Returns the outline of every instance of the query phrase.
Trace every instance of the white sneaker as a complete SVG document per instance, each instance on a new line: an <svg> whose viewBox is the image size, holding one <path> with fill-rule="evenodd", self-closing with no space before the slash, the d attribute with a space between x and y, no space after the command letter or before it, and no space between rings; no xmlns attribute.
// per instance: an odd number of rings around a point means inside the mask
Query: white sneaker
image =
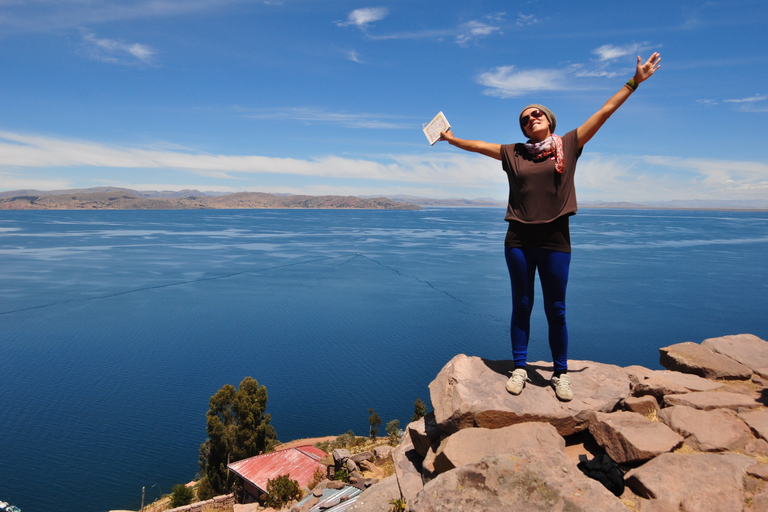
<svg viewBox="0 0 768 512"><path fill-rule="evenodd" d="M569 401L573 399L573 393L570 386L570 380L568 374L562 374L560 377L552 376L551 383L555 391L557 397L562 401Z"/></svg>
<svg viewBox="0 0 768 512"><path fill-rule="evenodd" d="M506 384L506 388L508 392L515 395L519 395L522 391L525 386L526 381L527 377L527 371L523 368L518 368L513 371L512 376L508 380Z"/></svg>

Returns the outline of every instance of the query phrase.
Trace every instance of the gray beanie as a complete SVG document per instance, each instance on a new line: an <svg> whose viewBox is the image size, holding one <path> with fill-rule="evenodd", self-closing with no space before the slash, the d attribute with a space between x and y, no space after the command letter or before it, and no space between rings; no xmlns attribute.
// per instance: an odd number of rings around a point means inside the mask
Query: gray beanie
<svg viewBox="0 0 768 512"><path fill-rule="evenodd" d="M527 109L534 108L540 109L544 114L547 118L550 126L550 133L554 133L556 126L556 118L552 111L542 105L538 104L531 104L523 108L519 116L519 121L522 120L523 114ZM524 127L520 126L525 136Z"/></svg>

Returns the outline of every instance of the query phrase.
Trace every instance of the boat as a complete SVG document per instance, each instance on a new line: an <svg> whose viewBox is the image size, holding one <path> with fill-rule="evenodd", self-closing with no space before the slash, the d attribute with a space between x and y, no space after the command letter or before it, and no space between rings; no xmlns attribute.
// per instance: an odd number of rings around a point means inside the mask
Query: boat
<svg viewBox="0 0 768 512"><path fill-rule="evenodd" d="M21 512L19 508L8 503L3 501L0 501L0 512Z"/></svg>

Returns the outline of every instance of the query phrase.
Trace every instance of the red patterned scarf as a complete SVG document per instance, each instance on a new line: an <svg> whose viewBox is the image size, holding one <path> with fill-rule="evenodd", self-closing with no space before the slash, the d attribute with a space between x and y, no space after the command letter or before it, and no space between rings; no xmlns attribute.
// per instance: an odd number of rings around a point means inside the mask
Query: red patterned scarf
<svg viewBox="0 0 768 512"><path fill-rule="evenodd" d="M558 173L562 174L564 167L564 154L562 138L563 137L553 134L549 138L537 143L525 143L524 145L529 154L536 158L544 158L549 157L550 159L555 161L555 168Z"/></svg>

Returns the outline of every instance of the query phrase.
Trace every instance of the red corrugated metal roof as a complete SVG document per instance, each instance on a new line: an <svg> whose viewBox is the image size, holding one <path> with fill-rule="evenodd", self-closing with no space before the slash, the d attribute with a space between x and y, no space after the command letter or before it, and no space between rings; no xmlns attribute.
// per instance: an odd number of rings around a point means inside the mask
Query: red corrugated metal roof
<svg viewBox="0 0 768 512"><path fill-rule="evenodd" d="M319 460L327 456L328 454L322 450L312 445L304 445L302 446L298 446L294 448L298 450L315 459L315 460Z"/></svg>
<svg viewBox="0 0 768 512"><path fill-rule="evenodd" d="M262 492L266 492L267 481L282 475L288 474L292 480L296 480L302 487L306 486L312 479L317 467L324 471L326 467L317 461L326 456L325 452L312 446L302 446L295 448L291 448L268 453L242 460L229 464L228 468L242 478L249 481L258 487Z"/></svg>

